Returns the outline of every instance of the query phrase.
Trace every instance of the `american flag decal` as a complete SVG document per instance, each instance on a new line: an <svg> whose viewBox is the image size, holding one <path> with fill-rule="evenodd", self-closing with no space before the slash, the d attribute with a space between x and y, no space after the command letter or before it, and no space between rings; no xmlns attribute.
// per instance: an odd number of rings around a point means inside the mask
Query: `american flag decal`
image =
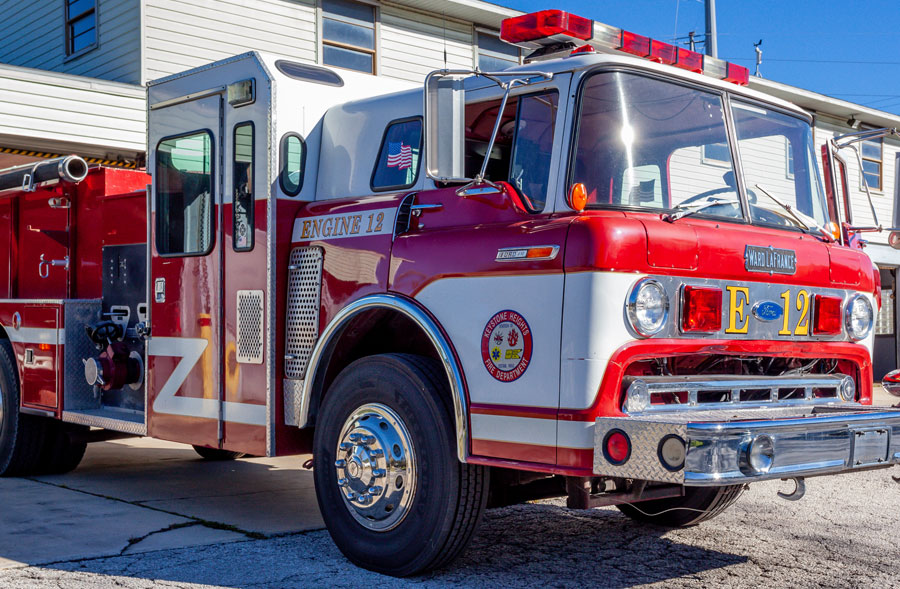
<svg viewBox="0 0 900 589"><path fill-rule="evenodd" d="M412 155L411 146L403 144L402 142L388 142L388 148L387 167L395 167L401 170L411 168L412 164Z"/></svg>

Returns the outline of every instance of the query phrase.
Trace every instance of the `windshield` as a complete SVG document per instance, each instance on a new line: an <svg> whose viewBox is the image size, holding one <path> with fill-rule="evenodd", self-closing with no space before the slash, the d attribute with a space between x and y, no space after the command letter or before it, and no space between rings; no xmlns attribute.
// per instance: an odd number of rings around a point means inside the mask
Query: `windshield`
<svg viewBox="0 0 900 589"><path fill-rule="evenodd" d="M736 219L744 219L735 177L735 153L729 145L723 98L720 94L626 72L604 72L590 76L583 86L570 184L583 183L588 197L587 208L621 207L678 212L674 217L690 214ZM748 103L734 101L733 110L744 179L750 201L749 206L753 222L805 228L826 223L826 211L813 156L811 129L806 121Z"/></svg>

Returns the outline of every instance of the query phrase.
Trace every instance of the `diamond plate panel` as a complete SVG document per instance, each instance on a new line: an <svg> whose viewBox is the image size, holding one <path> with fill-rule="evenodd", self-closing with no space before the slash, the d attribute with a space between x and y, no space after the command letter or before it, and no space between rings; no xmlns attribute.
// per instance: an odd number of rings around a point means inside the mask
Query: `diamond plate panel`
<svg viewBox="0 0 900 589"><path fill-rule="evenodd" d="M299 424L299 412L301 405L302 392L304 380L295 379L283 379L284 413L285 425L296 426Z"/></svg>
<svg viewBox="0 0 900 589"><path fill-rule="evenodd" d="M261 364L263 360L264 320L264 294L262 290L238 290L237 295L237 328L236 359L237 363Z"/></svg>
<svg viewBox="0 0 900 589"><path fill-rule="evenodd" d="M101 316L101 300L91 300L65 301L64 306L64 330L65 328L63 405L64 411L79 411L100 409L101 396L95 393L92 386L87 383L84 374L83 359L95 357L100 353L85 332L85 325L97 324Z"/></svg>
<svg viewBox="0 0 900 589"><path fill-rule="evenodd" d="M288 294L286 321L285 376L290 379L304 379L309 359L318 336L318 330L323 253L322 247L300 247L292 250L289 263Z"/></svg>
<svg viewBox="0 0 900 589"><path fill-rule="evenodd" d="M682 423L661 421L662 420L647 421L630 418L597 418L594 430L594 456L593 471L596 475L620 477L680 484L684 482L684 470L673 472L665 468L661 463L658 456L658 445L666 435L674 434L686 440L686 425ZM620 429L628 435L632 443L630 459L623 465L613 465L605 459L601 448L605 435L612 429Z"/></svg>

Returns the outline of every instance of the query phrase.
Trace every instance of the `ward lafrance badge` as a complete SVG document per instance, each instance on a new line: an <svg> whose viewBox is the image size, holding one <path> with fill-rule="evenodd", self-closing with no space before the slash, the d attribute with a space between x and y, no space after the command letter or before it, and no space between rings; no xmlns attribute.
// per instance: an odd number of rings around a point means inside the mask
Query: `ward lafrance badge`
<svg viewBox="0 0 900 589"><path fill-rule="evenodd" d="M530 364L532 351L532 335L529 325L519 313L511 310L505 310L497 313L490 319L483 330L481 346L482 356L485 367L492 377L502 382L511 382L521 377Z"/></svg>

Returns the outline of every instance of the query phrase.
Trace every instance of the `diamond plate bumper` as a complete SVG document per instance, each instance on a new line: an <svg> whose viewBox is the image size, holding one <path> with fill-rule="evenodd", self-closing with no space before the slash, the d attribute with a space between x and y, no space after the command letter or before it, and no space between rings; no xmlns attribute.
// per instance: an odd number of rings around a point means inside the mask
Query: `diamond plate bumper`
<svg viewBox="0 0 900 589"><path fill-rule="evenodd" d="M859 469L900 463L900 409L832 405L822 407L724 411L689 411L685 413L642 417L615 417L597 418L595 427L593 472L598 475L683 484L690 486L715 486L789 477L834 474ZM750 441L762 434L769 436L774 444L774 461L768 473L755 472L742 461ZM611 429L620 429L631 439L631 454L623 464L613 464L603 455L602 442ZM686 442L687 449L683 468L673 471L664 467L659 457L659 445L665 436L676 435Z"/></svg>

